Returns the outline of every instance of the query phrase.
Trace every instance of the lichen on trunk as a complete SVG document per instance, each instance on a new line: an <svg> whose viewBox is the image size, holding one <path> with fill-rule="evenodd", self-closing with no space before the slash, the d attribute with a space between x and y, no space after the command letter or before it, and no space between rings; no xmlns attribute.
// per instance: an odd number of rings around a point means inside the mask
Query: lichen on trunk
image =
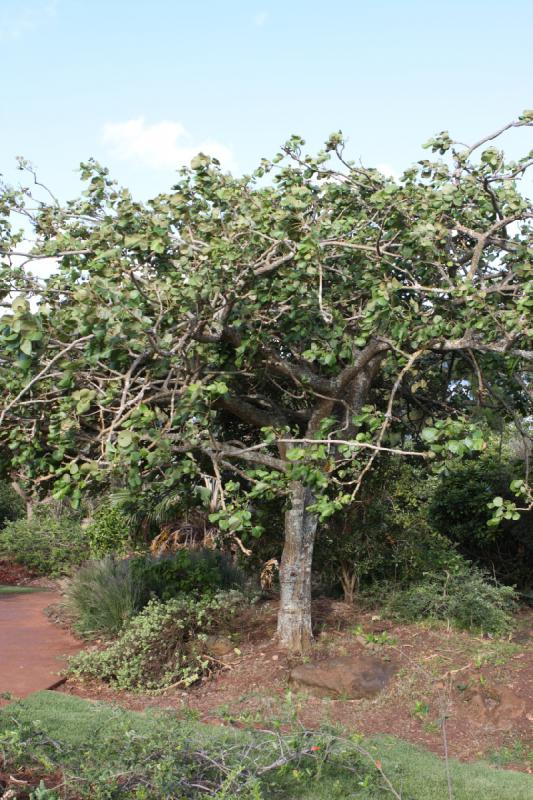
<svg viewBox="0 0 533 800"><path fill-rule="evenodd" d="M303 652L309 648L312 641L311 606L311 581L313 546L317 527L317 516L307 510L315 501L312 491L299 482L295 482L290 486L291 506L285 515L285 540L280 569L280 605L278 617L277 637L280 645L294 652Z"/></svg>

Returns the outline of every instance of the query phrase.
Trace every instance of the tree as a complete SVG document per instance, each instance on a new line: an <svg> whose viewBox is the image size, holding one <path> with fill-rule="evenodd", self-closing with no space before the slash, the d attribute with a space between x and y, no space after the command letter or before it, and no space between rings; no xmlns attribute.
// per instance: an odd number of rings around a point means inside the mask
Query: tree
<svg viewBox="0 0 533 800"><path fill-rule="evenodd" d="M0 378L5 389L0 411L0 440L6 472L30 493L80 501L82 494L118 475L133 491L179 492L186 503L205 505L218 529L248 545L261 531L255 512L263 500L281 496L285 503L285 540L280 572L279 640L290 649L305 649L311 638L311 569L314 538L319 522L355 500L363 480L383 452L438 463L484 449L490 415L524 415L531 406L529 369L533 359L532 208L516 184L533 162L532 154L512 163L491 143L507 129L533 127L533 111L528 113L470 147L454 143L445 131L427 144L444 158L419 162L396 181L346 160L341 133L332 135L316 158L303 154L304 141L294 136L272 161L263 160L254 175L237 178L222 173L216 160L200 154L171 191L142 205L111 181L106 170L92 161L81 167L87 188L81 197L62 206L55 198L32 200L33 191L2 188L0 233L4 258L0 281L7 311L2 320ZM20 212L33 225L37 240L31 253L20 255L22 234L13 233L12 219ZM44 256L57 258L59 271L43 282L32 277L25 264ZM527 480L515 488L531 503ZM518 515L517 506L509 502L500 513Z"/></svg>

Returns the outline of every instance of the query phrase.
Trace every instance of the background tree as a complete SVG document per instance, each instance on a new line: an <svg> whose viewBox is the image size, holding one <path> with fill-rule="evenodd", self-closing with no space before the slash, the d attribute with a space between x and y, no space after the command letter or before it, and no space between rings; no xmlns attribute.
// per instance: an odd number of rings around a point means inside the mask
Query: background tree
<svg viewBox="0 0 533 800"><path fill-rule="evenodd" d="M5 389L0 411L0 442L8 473L28 492L80 501L84 493L116 476L136 492L155 487L162 495L179 492L185 504L205 504L213 524L246 544L262 533L256 512L265 498L284 497L286 511L278 634L282 645L303 650L311 639L311 562L317 525L340 508L350 505L382 452L442 463L485 448L490 415L525 415L531 407L529 370L533 359L532 206L518 191L517 182L533 162L532 154L512 163L491 143L508 128L533 126L532 111L470 147L454 143L445 131L427 144L444 159L422 161L396 181L346 160L341 133L333 135L317 158L303 154L304 141L294 136L271 162L264 160L254 175L237 178L222 173L216 161L200 154L171 191L141 205L109 179L107 171L91 161L81 169L88 188L80 198L66 204L3 187L0 232L4 256L0 285L7 310L2 319L0 378ZM22 234L14 234L11 221L18 211L33 225L37 244L24 261L53 255L58 261L58 272L42 283L32 278L17 254ZM494 509L500 515L519 515L515 503L499 498ZM531 500L526 481L514 484L526 507Z"/></svg>

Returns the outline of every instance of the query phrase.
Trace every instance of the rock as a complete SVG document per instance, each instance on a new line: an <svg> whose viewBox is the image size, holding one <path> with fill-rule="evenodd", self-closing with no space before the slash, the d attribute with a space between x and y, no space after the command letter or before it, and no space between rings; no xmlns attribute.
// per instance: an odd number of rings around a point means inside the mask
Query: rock
<svg viewBox="0 0 533 800"><path fill-rule="evenodd" d="M374 697L388 685L395 671L395 666L390 662L386 662L369 655L357 655L331 659L315 663L299 665L291 671L289 679L291 685L308 691L316 697L341 697L347 699L358 699Z"/></svg>
<svg viewBox="0 0 533 800"><path fill-rule="evenodd" d="M512 729L517 720L521 718L526 712L526 701L510 689L504 686L494 687L484 687L465 693L464 700L469 704L469 718L474 722L485 727L490 730L508 730Z"/></svg>

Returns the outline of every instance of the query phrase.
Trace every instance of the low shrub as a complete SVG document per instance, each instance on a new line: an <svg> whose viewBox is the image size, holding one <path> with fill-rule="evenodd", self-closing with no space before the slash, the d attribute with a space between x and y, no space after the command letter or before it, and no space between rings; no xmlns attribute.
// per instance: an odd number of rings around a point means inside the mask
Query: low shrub
<svg viewBox="0 0 533 800"><path fill-rule="evenodd" d="M141 590L133 578L130 561L126 560L116 560L109 556L99 561L92 562L82 567L74 577L68 591L68 600L76 620L75 629L84 636L98 635L116 635L141 607Z"/></svg>
<svg viewBox="0 0 533 800"><path fill-rule="evenodd" d="M462 629L498 634L504 634L512 628L512 613L517 606L514 588L500 585L490 580L488 575L475 568L463 567L455 572L427 573L423 580L408 588L390 592L385 604L385 612L409 621L418 621L424 619L434 619L447 621Z"/></svg>
<svg viewBox="0 0 533 800"><path fill-rule="evenodd" d="M0 532L0 557L16 562L39 574L56 577L69 573L73 567L78 566L89 557L89 546L85 532L78 518L63 512L55 512L50 508L44 507L37 509L30 521L26 518L9 521Z"/></svg>
<svg viewBox="0 0 533 800"><path fill-rule="evenodd" d="M184 595L163 602L151 600L141 613L131 619L115 641L103 650L95 649L83 652L71 659L70 670L74 675L101 679L121 689L160 689L176 684L187 686L195 682L212 667L212 662L205 656L203 642L206 635L235 612L244 599L240 592L230 591L197 599Z"/></svg>
<svg viewBox="0 0 533 800"><path fill-rule="evenodd" d="M73 579L68 591L69 604L75 619L76 630L84 636L104 635L111 636L118 634L129 620L152 600L167 601L175 597L184 595L193 598L212 595L221 590L241 587L241 573L221 554L214 551L182 551L163 557L141 556L119 559L109 556L89 563L80 569Z"/></svg>
<svg viewBox="0 0 533 800"><path fill-rule="evenodd" d="M142 599L146 603L151 596L166 601L183 592L197 597L203 594L220 590L241 587L243 582L242 574L221 552L210 550L187 550L183 549L171 554L157 557L149 556L136 557L130 560L133 579L140 588Z"/></svg>
<svg viewBox="0 0 533 800"><path fill-rule="evenodd" d="M92 558L101 558L111 554L118 555L126 553L131 544L130 529L128 519L121 509L105 501L96 510L91 521L86 528Z"/></svg>

